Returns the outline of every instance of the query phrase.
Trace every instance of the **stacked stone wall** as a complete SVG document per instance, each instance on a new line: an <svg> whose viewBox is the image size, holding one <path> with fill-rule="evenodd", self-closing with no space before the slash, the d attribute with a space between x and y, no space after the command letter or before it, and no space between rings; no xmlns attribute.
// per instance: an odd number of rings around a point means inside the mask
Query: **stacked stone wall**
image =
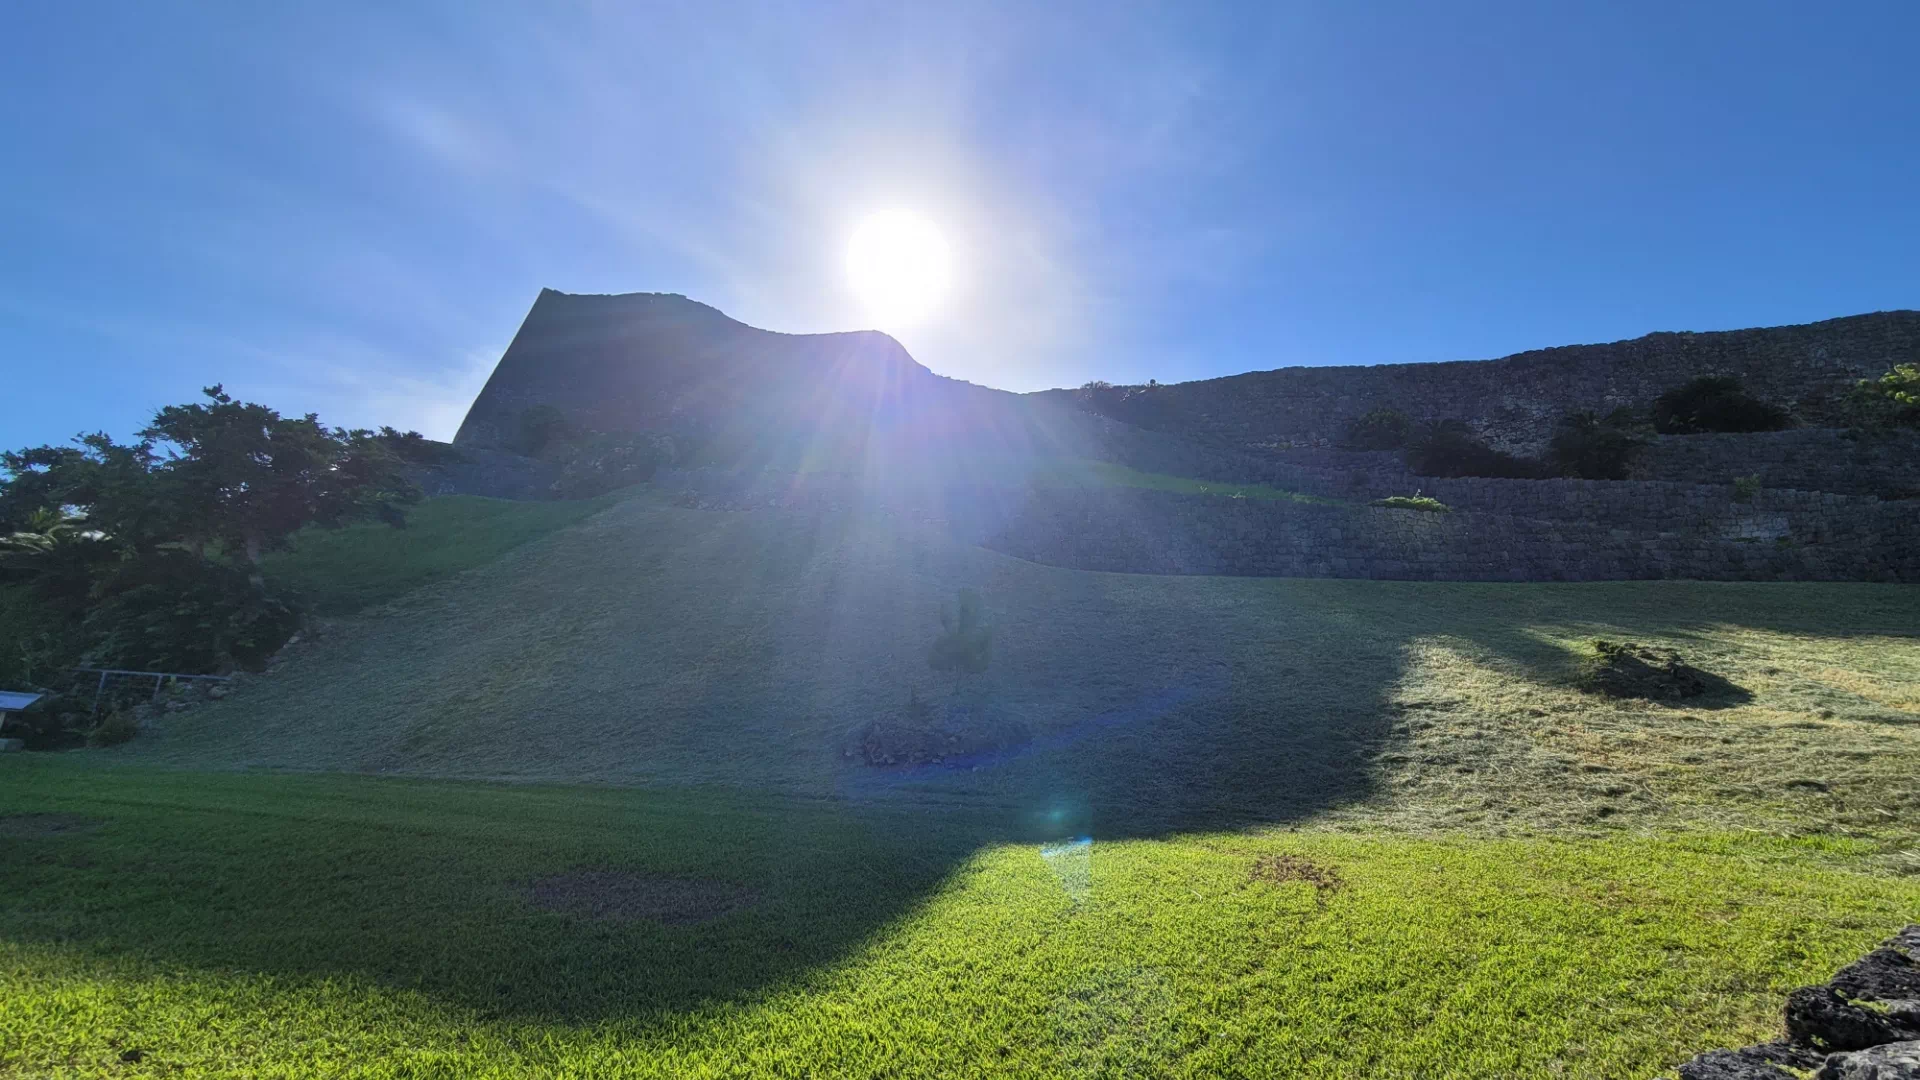
<svg viewBox="0 0 1920 1080"><path fill-rule="evenodd" d="M1650 522L1553 521L1484 513L1439 513L1345 505L1322 505L1127 489L1038 491L985 545L1012 556L1076 569L1147 573L1341 577L1422 580L1549 581L1682 578L1713 580L1847 580L1920 582L1920 504L1863 501L1839 504L1811 530L1796 533L1790 518L1754 530L1774 537L1741 536L1724 522L1697 529L1649 529Z"/></svg>
<svg viewBox="0 0 1920 1080"><path fill-rule="evenodd" d="M1758 476L1763 487L1897 498L1920 496L1920 432L1812 428L1754 434L1717 434L1657 437L1635 458L1632 476L1639 479L1706 484L1730 482L1734 477Z"/></svg>
<svg viewBox="0 0 1920 1080"><path fill-rule="evenodd" d="M1842 398L1858 380L1879 376L1895 364L1920 361L1920 312L1894 310L1802 325L1715 332L1656 333L1625 341L1534 350L1499 359L1348 367L1291 367L1163 387L1163 430L1247 450L1332 445L1342 436L1347 421L1376 409L1395 409L1416 420L1460 418L1500 448L1531 454L1543 447L1558 419L1569 412L1647 406L1662 392L1702 375L1735 375L1757 397L1790 408L1803 424L1844 424Z"/></svg>

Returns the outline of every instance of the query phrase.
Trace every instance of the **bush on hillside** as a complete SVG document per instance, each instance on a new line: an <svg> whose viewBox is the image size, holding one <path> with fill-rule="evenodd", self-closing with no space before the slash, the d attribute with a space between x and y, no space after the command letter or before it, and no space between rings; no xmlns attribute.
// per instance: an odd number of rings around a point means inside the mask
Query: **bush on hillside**
<svg viewBox="0 0 1920 1080"><path fill-rule="evenodd" d="M81 624L89 661L100 667L201 674L239 667L256 670L290 638L299 625L299 614L287 603L256 585L242 570L182 551L164 551L126 561L98 585L97 599Z"/></svg>
<svg viewBox="0 0 1920 1080"><path fill-rule="evenodd" d="M1406 449L1406 463L1411 471L1420 476L1457 477L1533 478L1541 472L1535 463L1491 447L1474 435L1470 427L1464 421L1449 419L1422 426Z"/></svg>
<svg viewBox="0 0 1920 1080"><path fill-rule="evenodd" d="M1920 364L1899 364L1876 380L1861 380L1847 400L1848 411L1854 422L1861 426L1907 427L1920 428Z"/></svg>
<svg viewBox="0 0 1920 1080"><path fill-rule="evenodd" d="M138 719L131 708L118 708L104 714L86 733L87 746L98 748L112 747L126 743L135 737L138 731Z"/></svg>
<svg viewBox="0 0 1920 1080"><path fill-rule="evenodd" d="M1347 422L1343 432L1342 445L1346 449L1360 451L1382 451L1402 449L1413 429L1412 423L1404 413L1394 409L1383 408L1372 410Z"/></svg>
<svg viewBox="0 0 1920 1080"><path fill-rule="evenodd" d="M1655 430L1663 434L1746 433L1782 430L1791 426L1791 416L1786 409L1747 395L1737 378L1729 376L1702 376L1664 393L1653 403L1652 418Z"/></svg>
<svg viewBox="0 0 1920 1080"><path fill-rule="evenodd" d="M1644 444L1630 430L1628 417L1618 412L1604 419L1588 411L1570 414L1559 421L1548 446L1547 460L1557 474L1564 476L1601 480L1625 480L1629 474L1633 460Z"/></svg>

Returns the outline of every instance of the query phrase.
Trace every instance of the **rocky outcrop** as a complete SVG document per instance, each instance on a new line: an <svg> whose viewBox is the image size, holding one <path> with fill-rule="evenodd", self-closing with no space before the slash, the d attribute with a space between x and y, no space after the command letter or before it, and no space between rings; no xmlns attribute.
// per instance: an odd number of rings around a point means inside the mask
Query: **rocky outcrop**
<svg viewBox="0 0 1920 1080"><path fill-rule="evenodd" d="M1817 1080L1920 1080L1920 925L1909 926L1862 959L1841 970L1825 985L1798 989L1789 996L1784 1012L1785 1039L1737 1050L1715 1050L1697 1056L1678 1068L1681 1080L1798 1080L1814 1069Z"/></svg>

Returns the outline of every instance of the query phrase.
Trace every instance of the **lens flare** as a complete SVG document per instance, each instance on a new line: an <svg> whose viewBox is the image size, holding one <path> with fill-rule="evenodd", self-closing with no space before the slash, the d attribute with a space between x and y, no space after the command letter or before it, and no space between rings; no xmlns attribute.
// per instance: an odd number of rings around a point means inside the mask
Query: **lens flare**
<svg viewBox="0 0 1920 1080"><path fill-rule="evenodd" d="M934 314L951 287L952 255L943 233L927 219L905 210L889 210L869 216L856 228L849 241L846 254L846 267L851 287L880 329L898 329L921 323Z"/></svg>

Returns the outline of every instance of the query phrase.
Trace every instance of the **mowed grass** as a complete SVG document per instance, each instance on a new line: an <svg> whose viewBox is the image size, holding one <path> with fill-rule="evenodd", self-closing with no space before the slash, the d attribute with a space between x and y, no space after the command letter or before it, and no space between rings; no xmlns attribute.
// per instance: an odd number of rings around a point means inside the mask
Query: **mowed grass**
<svg viewBox="0 0 1920 1080"><path fill-rule="evenodd" d="M0 761L0 1072L20 1075L1633 1077L1659 1075L1699 1050L1772 1037L1786 991L1822 979L1920 911L1920 590L1902 586L1655 582L1538 586L1095 575L1002 558L912 521L856 513L686 510L645 494L334 624L225 700L167 716L124 748ZM536 878L587 868L732 889L754 902L700 925L598 921L536 910L526 896ZM1023 749L916 770L872 769L845 754L858 725L902 707L911 690L954 717L1018 721L1034 734ZM1595 698L1575 686L1577 667L1595 636L1672 647L1733 685L1729 693L1672 705ZM940 607L960 586L980 589L997 627L991 670L956 684L924 665ZM1335 888L1259 876L1266 856L1286 856Z"/></svg>
<svg viewBox="0 0 1920 1080"><path fill-rule="evenodd" d="M1499 832L1595 832L1671 824L1871 838L1889 863L1920 867L1920 590L1910 586L1669 582L1486 584L1165 577L1084 573L1009 559L900 522L849 515L690 511L644 496L341 624L223 702L166 718L114 756L198 768L275 768L537 781L717 785L801 795L926 803L982 799L1098 835L1141 835L1338 816L1414 829L1473 827ZM1022 723L1035 737L1028 749L988 762L906 773L868 768L845 755L859 725L903 710L911 692L954 714ZM1593 637L1672 647L1737 687L1736 694L1673 704L1601 699L1573 685L1579 659ZM962 586L980 589L997 629L989 672L957 683L925 666L940 607Z"/></svg>
<svg viewBox="0 0 1920 1080"><path fill-rule="evenodd" d="M15 1076L453 1077L1018 1076L1632 1077L1658 1075L1702 1047L1750 1042L1771 1034L1783 992L1822 979L1920 909L1920 879L1861 873L1862 841L1713 833L1576 840L1270 828L1048 848L1001 838L999 821L952 807L941 813L712 792L496 786L338 776L274 776L105 768L76 756L0 761L0 1072ZM699 926L597 921L536 910L523 896L528 881L581 866L724 880L753 890L757 902ZM1338 877L1334 889L1257 877L1257 859L1284 853Z"/></svg>
<svg viewBox="0 0 1920 1080"><path fill-rule="evenodd" d="M609 506L617 496L575 501L527 502L456 495L431 498L408 510L406 527L398 529L379 524L363 524L334 529L307 529L296 536L290 549L268 555L264 571L275 586L290 589L313 613L329 616L344 615L491 561L519 545L575 523Z"/></svg>

